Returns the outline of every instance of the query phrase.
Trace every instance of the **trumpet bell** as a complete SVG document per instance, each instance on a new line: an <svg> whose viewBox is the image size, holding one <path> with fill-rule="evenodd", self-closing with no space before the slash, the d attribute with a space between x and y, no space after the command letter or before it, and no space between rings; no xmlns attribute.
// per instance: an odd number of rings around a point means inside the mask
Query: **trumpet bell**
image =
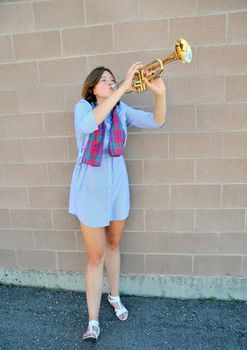
<svg viewBox="0 0 247 350"><path fill-rule="evenodd" d="M192 59L192 51L189 44L188 43L185 39L181 38L180 38L176 41L175 48L175 53L178 59L183 63L190 63Z"/></svg>

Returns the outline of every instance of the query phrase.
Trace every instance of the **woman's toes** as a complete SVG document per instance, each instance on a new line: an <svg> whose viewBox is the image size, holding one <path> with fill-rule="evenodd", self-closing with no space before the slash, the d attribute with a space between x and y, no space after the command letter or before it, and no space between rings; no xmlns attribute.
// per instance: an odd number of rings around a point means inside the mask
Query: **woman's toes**
<svg viewBox="0 0 247 350"><path fill-rule="evenodd" d="M126 319L127 315L127 312L126 312L122 314L121 315L120 317L121 319L122 320Z"/></svg>

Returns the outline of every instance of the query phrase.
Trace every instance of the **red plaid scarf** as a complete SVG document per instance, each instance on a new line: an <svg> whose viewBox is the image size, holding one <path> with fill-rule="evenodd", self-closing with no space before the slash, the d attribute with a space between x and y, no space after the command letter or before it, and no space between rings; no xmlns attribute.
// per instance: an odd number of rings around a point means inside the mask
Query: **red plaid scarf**
<svg viewBox="0 0 247 350"><path fill-rule="evenodd" d="M90 134L82 159L82 163L85 163L97 167L101 165L102 156L104 147L105 127L105 120L99 125L99 129ZM109 152L112 157L116 157L120 156L123 152L123 148L125 140L125 133L124 131L115 107L111 113L112 117L112 122L110 131L109 142Z"/></svg>

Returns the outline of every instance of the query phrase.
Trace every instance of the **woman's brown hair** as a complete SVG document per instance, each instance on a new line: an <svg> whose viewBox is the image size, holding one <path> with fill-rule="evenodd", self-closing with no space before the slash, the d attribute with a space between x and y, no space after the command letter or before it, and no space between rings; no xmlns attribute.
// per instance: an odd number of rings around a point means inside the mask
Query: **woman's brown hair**
<svg viewBox="0 0 247 350"><path fill-rule="evenodd" d="M108 71L112 76L115 82L116 82L115 76L114 75L111 71L111 70L103 66L99 66L92 70L86 78L82 88L81 96L89 102L89 103L96 102L96 97L93 92L93 90L96 84L98 83L104 72L104 71Z"/></svg>

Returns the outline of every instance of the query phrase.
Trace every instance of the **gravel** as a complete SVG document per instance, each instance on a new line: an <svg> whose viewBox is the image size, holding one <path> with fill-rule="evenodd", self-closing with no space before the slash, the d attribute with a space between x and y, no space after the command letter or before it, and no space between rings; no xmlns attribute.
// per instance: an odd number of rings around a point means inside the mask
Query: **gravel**
<svg viewBox="0 0 247 350"><path fill-rule="evenodd" d="M112 308L107 301L107 295L103 293L100 311L101 334L96 344L84 343L81 337L87 325L87 310L85 293L80 292L52 290L48 289L0 285L0 350L23 350L30 349L40 350L44 349L61 350L93 349L116 350L120 349L175 350L247 350L247 301L223 301L214 299L184 300L150 297L122 296L122 300L129 311L129 319L125 322L120 322L116 317Z"/></svg>

